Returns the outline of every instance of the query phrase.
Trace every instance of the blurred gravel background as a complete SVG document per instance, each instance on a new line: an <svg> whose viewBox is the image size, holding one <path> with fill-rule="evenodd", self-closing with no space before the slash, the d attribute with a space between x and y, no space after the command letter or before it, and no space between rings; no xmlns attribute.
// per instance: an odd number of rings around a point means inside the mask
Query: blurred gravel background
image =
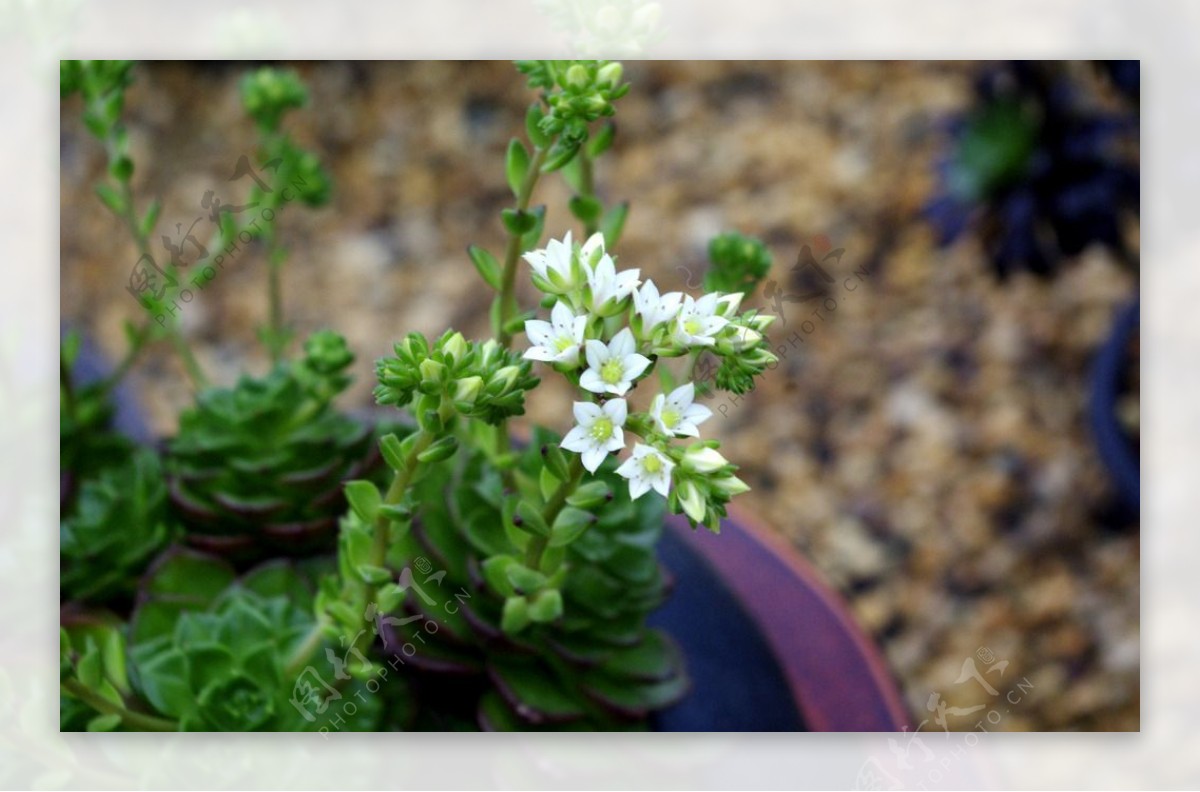
<svg viewBox="0 0 1200 792"><path fill-rule="evenodd" d="M618 103L618 142L597 168L598 190L608 203L628 198L634 207L616 254L667 290L700 284L708 238L725 229L758 235L772 248L778 287L791 295L806 288L790 272L802 246L845 249L828 294L835 307L785 302L771 337L789 350L781 365L737 405L717 396L707 427L755 490L738 500L814 562L878 641L923 731L939 731L931 697L959 711L994 701L975 684L957 684L964 661L984 648L1008 663L1000 692L1025 677L1032 686L992 730L1135 730L1139 728L1139 546L1137 518L1121 513L1086 426L1087 375L1094 351L1138 284L1103 253L1086 254L1049 283L1022 276L998 286L971 239L940 252L918 213L932 190L942 119L968 101L973 65L945 63L662 63L626 64L633 91ZM410 329L436 335L449 325L483 338L489 296L464 254L472 241L500 252L503 236L497 212L510 201L502 166L504 145L520 131L530 94L509 63L301 64L313 102L286 122L301 144L319 150L335 181L334 200L317 212L293 206L282 214L281 237L292 252L285 281L285 312L301 335L325 325L345 334L359 355L349 409L369 406L373 360ZM158 235L191 225L207 189L236 204L247 183L226 183L240 154L253 154L254 130L240 108L236 84L246 64L140 64L126 109L141 209L154 196L165 202ZM61 308L64 323L81 327L112 357L123 352L122 320L138 312L124 285L137 256L127 235L91 192L104 167L100 146L84 132L77 98L61 106ZM268 365L253 331L266 313L265 261L248 248L182 311L201 364L219 384ZM154 428L166 434L190 397L184 375L165 344L144 357L132 380ZM569 422L567 391L547 386L531 404L528 418L565 431ZM558 237L570 227L561 180L551 177L540 184L534 200L552 207L546 230ZM949 710L947 728L971 730L984 712L956 716ZM761 293L746 302L776 312Z"/></svg>

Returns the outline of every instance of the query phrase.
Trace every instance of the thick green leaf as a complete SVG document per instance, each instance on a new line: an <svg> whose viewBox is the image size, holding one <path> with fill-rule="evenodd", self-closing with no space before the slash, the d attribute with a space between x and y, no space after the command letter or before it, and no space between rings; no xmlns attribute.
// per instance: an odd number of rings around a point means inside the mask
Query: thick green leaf
<svg viewBox="0 0 1200 792"><path fill-rule="evenodd" d="M523 144L517 138L513 138L509 144L506 155L506 178L515 198L520 196L524 180L528 171L529 161L529 155Z"/></svg>
<svg viewBox="0 0 1200 792"><path fill-rule="evenodd" d="M495 658L489 663L488 672L499 693L521 721L535 725L566 722L581 718L587 713L581 701L562 686L554 675L546 673L545 668L537 663L527 663L499 658Z"/></svg>

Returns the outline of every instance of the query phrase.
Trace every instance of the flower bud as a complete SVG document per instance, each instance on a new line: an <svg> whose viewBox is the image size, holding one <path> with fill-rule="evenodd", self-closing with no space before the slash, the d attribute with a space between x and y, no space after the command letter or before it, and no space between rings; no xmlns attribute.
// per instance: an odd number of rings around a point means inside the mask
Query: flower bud
<svg viewBox="0 0 1200 792"><path fill-rule="evenodd" d="M721 454L714 449L704 446L692 445L685 453L682 460L682 464L685 468L704 474L711 473L730 464Z"/></svg>
<svg viewBox="0 0 1200 792"><path fill-rule="evenodd" d="M678 488L679 501L685 513L695 522L702 522L706 511L706 502L699 490L693 482L685 481Z"/></svg>
<svg viewBox="0 0 1200 792"><path fill-rule="evenodd" d="M500 389L501 392L511 389L520 371L519 366L511 365L500 369L493 375L489 381L489 385L493 385L498 382L503 383Z"/></svg>
<svg viewBox="0 0 1200 792"><path fill-rule="evenodd" d="M427 358L420 363L419 368L423 381L430 383L440 383L445 375L446 369L444 365L430 358Z"/></svg>
<svg viewBox="0 0 1200 792"><path fill-rule="evenodd" d="M586 67L579 63L575 63L569 67L564 78L568 87L579 89L585 88L589 84L589 79Z"/></svg>
<svg viewBox="0 0 1200 792"><path fill-rule="evenodd" d="M623 67L621 63L613 61L600 68L597 75L597 80L598 84L604 87L615 87L620 81L623 74Z"/></svg>
<svg viewBox="0 0 1200 792"><path fill-rule="evenodd" d="M749 491L750 487L743 481L737 477L732 475L719 478L711 482L714 489L731 498L742 493Z"/></svg>
<svg viewBox="0 0 1200 792"><path fill-rule="evenodd" d="M477 375L457 380L454 396L454 401L457 403L461 402L470 405L474 404L477 397L484 384L483 379Z"/></svg>
<svg viewBox="0 0 1200 792"><path fill-rule="evenodd" d="M735 325L731 327L731 331L727 337L721 339L718 343L718 351L724 354L736 353L741 352L748 348L758 345L762 340L761 334L747 327Z"/></svg>
<svg viewBox="0 0 1200 792"><path fill-rule="evenodd" d="M715 315L726 317L731 317L735 315L745 294L740 292L722 295L717 301L717 306L715 310Z"/></svg>
<svg viewBox="0 0 1200 792"><path fill-rule="evenodd" d="M461 360L467 350L467 344L465 339L460 332L456 332L445 340L442 345L442 352L456 360Z"/></svg>

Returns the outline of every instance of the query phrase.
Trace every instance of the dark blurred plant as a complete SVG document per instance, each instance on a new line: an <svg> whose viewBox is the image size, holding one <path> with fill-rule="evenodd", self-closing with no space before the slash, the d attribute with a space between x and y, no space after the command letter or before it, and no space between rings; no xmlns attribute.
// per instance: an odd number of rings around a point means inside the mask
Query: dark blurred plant
<svg viewBox="0 0 1200 792"><path fill-rule="evenodd" d="M976 82L974 103L964 117L953 122L952 150L942 167L941 191L926 210L944 245L971 227L978 233L994 272L1002 279L1021 267L1044 277L1055 273L1064 258L1077 255L1092 243L1111 248L1122 262L1135 268L1137 257L1126 241L1124 224L1137 216L1139 205L1139 174L1136 149L1139 122L1136 105L1114 112L1101 109L1069 65L1057 63L1011 62L987 68ZM1115 66L1111 70L1129 90L1130 70Z"/></svg>
<svg viewBox="0 0 1200 792"><path fill-rule="evenodd" d="M201 391L194 407L181 413L179 433L169 442L167 460L171 500L192 545L242 561L278 554L291 555L327 551L333 547L337 518L346 506L341 484L366 473L378 458L372 452L373 428L337 412L331 402L351 381L346 371L353 359L341 336L323 330L306 341L304 358L277 366L264 378L243 377L234 388Z"/></svg>
<svg viewBox="0 0 1200 792"><path fill-rule="evenodd" d="M82 484L73 510L60 522L61 588L63 597L72 600L101 601L132 593L133 584L149 562L177 533L167 520L166 491L161 463L156 453L149 449L137 449L121 464L109 466Z"/></svg>

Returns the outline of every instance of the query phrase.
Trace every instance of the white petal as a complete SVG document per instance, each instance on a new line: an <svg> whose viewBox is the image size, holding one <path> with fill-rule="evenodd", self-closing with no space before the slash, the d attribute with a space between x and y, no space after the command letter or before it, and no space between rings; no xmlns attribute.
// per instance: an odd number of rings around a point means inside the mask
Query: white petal
<svg viewBox="0 0 1200 792"><path fill-rule="evenodd" d="M700 300L695 302L695 313L705 316L711 316L715 310L718 298L718 294L714 292L705 294Z"/></svg>
<svg viewBox="0 0 1200 792"><path fill-rule="evenodd" d="M604 444L605 451L612 452L622 450L625 446L624 432L619 428L614 428L612 437Z"/></svg>
<svg viewBox="0 0 1200 792"><path fill-rule="evenodd" d="M600 341L593 339L588 339L585 344L586 357L589 367L598 371L609 358L609 353L608 348Z"/></svg>
<svg viewBox="0 0 1200 792"><path fill-rule="evenodd" d="M630 329L626 327L616 334L607 347L611 356L620 359L626 358L635 352L636 348L636 343Z"/></svg>
<svg viewBox="0 0 1200 792"><path fill-rule="evenodd" d="M605 241L602 233L596 232L589 237L586 242L582 245L581 250L582 257L586 260L597 249L603 252L605 249Z"/></svg>
<svg viewBox="0 0 1200 792"><path fill-rule="evenodd" d="M591 446L587 432L583 427L577 426L568 432L560 444L562 448L581 453Z"/></svg>
<svg viewBox="0 0 1200 792"><path fill-rule="evenodd" d="M580 386L585 389L593 393L602 394L607 392L608 385L600 376L595 369L589 368L584 371L580 379Z"/></svg>
<svg viewBox="0 0 1200 792"><path fill-rule="evenodd" d="M525 325L526 334L530 341L537 345L549 347L553 346L554 335L552 325L544 320L535 320L526 320Z"/></svg>
<svg viewBox="0 0 1200 792"><path fill-rule="evenodd" d="M631 386L631 382L628 380L623 380L615 384L606 384L606 391L619 396L624 396Z"/></svg>
<svg viewBox="0 0 1200 792"><path fill-rule="evenodd" d="M675 427L673 431L676 436L684 436L699 437L699 429L693 424L682 419Z"/></svg>
<svg viewBox="0 0 1200 792"><path fill-rule="evenodd" d="M573 413L577 423L584 427L588 426L604 414L600 406L591 402L573 402Z"/></svg>
<svg viewBox="0 0 1200 792"><path fill-rule="evenodd" d="M575 318L573 313L569 307L563 302L559 301L554 306L551 313L551 322L557 331L562 332L569 330Z"/></svg>
<svg viewBox="0 0 1200 792"><path fill-rule="evenodd" d="M650 484L645 476L638 476L630 479L629 487L631 499L636 500L650 490Z"/></svg>
<svg viewBox="0 0 1200 792"><path fill-rule="evenodd" d="M526 359L541 361L546 362L551 362L556 360L556 354L549 348L542 346L534 346L526 350L523 356Z"/></svg>
<svg viewBox="0 0 1200 792"><path fill-rule="evenodd" d="M626 460L616 469L616 473L626 478L631 478L635 476L640 469L635 456Z"/></svg>
<svg viewBox="0 0 1200 792"><path fill-rule="evenodd" d="M610 399L602 408L604 412L608 415L616 427L624 426L626 420L628 407L627 402L623 399Z"/></svg>
<svg viewBox="0 0 1200 792"><path fill-rule="evenodd" d="M623 366L624 376L630 380L635 379L641 375L650 364L650 360L641 354L635 353L624 358Z"/></svg>
<svg viewBox="0 0 1200 792"><path fill-rule="evenodd" d="M582 315L575 318L570 329L572 340L582 345L587 322L587 316Z"/></svg>
<svg viewBox="0 0 1200 792"><path fill-rule="evenodd" d="M677 410L683 412L694 400L695 392L693 383L688 382L672 391L666 398L667 403Z"/></svg>
<svg viewBox="0 0 1200 792"><path fill-rule="evenodd" d="M709 419L713 414L711 410L705 406L694 404L688 407L684 413L683 419L691 423L697 425Z"/></svg>
<svg viewBox="0 0 1200 792"><path fill-rule="evenodd" d="M669 468L665 468L659 475L654 477L654 479L651 483L655 490L659 492L664 498L669 496L670 479Z"/></svg>
<svg viewBox="0 0 1200 792"><path fill-rule="evenodd" d="M595 446L591 446L582 452L581 457L583 465L588 471L594 473L607 456L607 452L604 450Z"/></svg>

